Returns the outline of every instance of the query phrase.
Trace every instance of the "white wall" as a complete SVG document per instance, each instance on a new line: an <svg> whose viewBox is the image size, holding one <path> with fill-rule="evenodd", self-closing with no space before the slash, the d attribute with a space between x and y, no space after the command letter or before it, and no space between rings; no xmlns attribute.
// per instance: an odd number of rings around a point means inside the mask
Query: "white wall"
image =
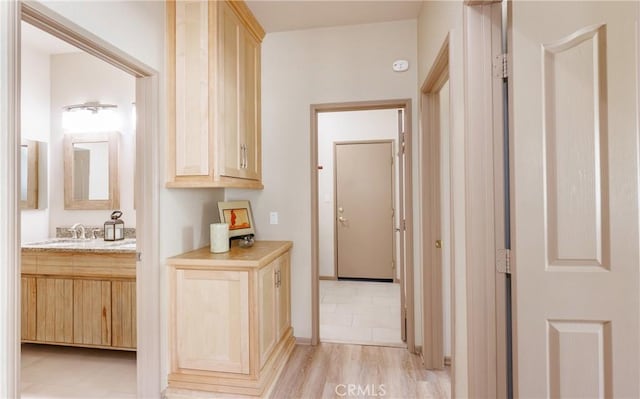
<svg viewBox="0 0 640 399"><path fill-rule="evenodd" d="M133 112L132 104L135 100L135 79L130 75L86 53L69 53L51 55L51 137L49 150L51 183L50 188L50 223L49 230L51 237L55 236L55 227L67 227L79 222L87 226L102 226L113 210L64 210L64 134L62 126L62 107L92 101L118 105L117 112L123 122L119 134L119 156L118 163L119 169L120 207L126 227L136 227L136 221L133 200L135 160L135 133L132 121Z"/></svg>
<svg viewBox="0 0 640 399"><path fill-rule="evenodd" d="M453 218L451 226L453 246L451 267L452 271L451 278L453 282L455 295L452 302L452 323L455 327L452 339L454 385L452 394L456 397L468 397L467 375L467 348L466 271L465 181L464 110L464 85L463 66L464 58L462 29L463 25L463 1L424 1L418 21L418 38L419 82L423 84L443 43L448 35L450 45L449 88L450 97L449 140L451 203Z"/></svg>
<svg viewBox="0 0 640 399"><path fill-rule="evenodd" d="M21 241L24 243L45 240L49 235L49 210L47 196L47 184L48 180L47 165L47 148L50 137L49 117L50 113L50 63L48 55L28 46L23 45L21 51L22 56L21 71L21 133L23 139L35 140L44 143L39 146L42 153L39 161L44 165L39 165L41 172L39 176L39 201L38 210L21 210Z"/></svg>
<svg viewBox="0 0 640 399"><path fill-rule="evenodd" d="M318 115L318 164L324 167L318 174L319 234L319 275L326 277L335 277L335 233L334 224L335 216L334 189L335 185L334 172L334 142L346 141L376 140L389 139L393 141L393 152L397 154L398 120L398 109L386 109L382 110L339 112L323 112ZM395 206L397 210L399 198L397 166L397 161L394 165L394 188ZM397 266L399 263L399 254L396 246L395 253ZM400 277L399 268L396 268L396 278ZM395 219L393 224L397 226Z"/></svg>
<svg viewBox="0 0 640 399"><path fill-rule="evenodd" d="M294 244L292 255L292 321L295 337L311 338L311 262L310 133L310 105L322 103L407 98L412 98L415 116L417 87L416 70L417 31L415 19L393 22L266 34L262 49L262 138L264 191L227 190L226 197L230 199L250 199L253 207L258 239L273 239L292 240ZM399 58L410 60L411 69L404 73L394 73L391 68L392 62ZM269 225L269 211L278 211L280 216L278 225Z"/></svg>

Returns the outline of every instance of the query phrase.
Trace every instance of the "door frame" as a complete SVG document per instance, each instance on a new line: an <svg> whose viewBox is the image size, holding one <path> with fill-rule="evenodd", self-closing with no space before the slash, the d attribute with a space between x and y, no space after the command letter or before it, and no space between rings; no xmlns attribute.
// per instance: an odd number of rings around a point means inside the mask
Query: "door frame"
<svg viewBox="0 0 640 399"><path fill-rule="evenodd" d="M146 205L137 209L137 251L146 255L137 261L136 273L137 307L137 397L159 397L161 392L160 280L158 237L159 206L158 169L159 156L157 135L159 124L159 73L133 57L38 2L11 1L0 3L0 130L9 133L0 137L0 162L5 173L0 173L0 184L10 189L0 192L0 225L7 240L0 241L0 264L12 266L0 268L0 286L5 297L0 298L0 313L3 320L0 329L0 397L20 397L20 240L19 179L20 107L20 27L23 20L63 40L131 75L136 78L136 107L137 111L135 197Z"/></svg>
<svg viewBox="0 0 640 399"><path fill-rule="evenodd" d="M310 106L310 141L311 205L311 253L312 271L311 275L312 305L312 331L311 344L316 346L319 342L319 248L319 215L318 192L318 113L403 108L404 110L405 144L405 167L404 190L406 203L405 212L406 217L405 240L405 258L404 273L405 281L399 282L405 286L406 301L405 306L406 312L407 350L415 354L414 297L413 233L413 217L412 148L412 99L399 99L397 100L388 100L336 103L314 104Z"/></svg>
<svg viewBox="0 0 640 399"><path fill-rule="evenodd" d="M464 71L464 112L465 116L464 141L466 150L465 161L465 210L466 238L465 249L466 257L466 345L468 349L466 362L467 384L467 396L472 397L483 397L508 398L508 381L507 287L507 275L500 264L498 254L506 251L508 186L505 180L508 158L504 132L502 57L502 26L503 22L502 5L499 0L466 0L463 11Z"/></svg>
<svg viewBox="0 0 640 399"><path fill-rule="evenodd" d="M333 143L333 157L334 161L333 176L333 182L334 204L338 204L337 197L337 146L347 144L367 144L390 143L393 161L392 166L391 182L392 188L392 207L394 210L392 225L392 260L395 265L396 259L396 248L398 241L395 232L395 221L397 213L396 194L396 157L397 153L395 148L393 139L379 139L377 140L359 140L337 141ZM334 235L334 275L336 280L339 278L338 273L338 239L337 208L334 206L334 221L333 225ZM394 266L393 275L393 283L400 282ZM401 263L396 266L401 268Z"/></svg>

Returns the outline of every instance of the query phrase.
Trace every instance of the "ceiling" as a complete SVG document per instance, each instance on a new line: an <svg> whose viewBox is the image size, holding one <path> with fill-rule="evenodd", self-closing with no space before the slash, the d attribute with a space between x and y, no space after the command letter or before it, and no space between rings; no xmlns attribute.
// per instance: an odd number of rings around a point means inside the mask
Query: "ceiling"
<svg viewBox="0 0 640 399"><path fill-rule="evenodd" d="M321 0L276 1L272 0L246 0L247 4L267 33L294 30L373 23L417 18L421 8L423 1L413 0L406 1L402 0L357 0L353 1Z"/></svg>
<svg viewBox="0 0 640 399"><path fill-rule="evenodd" d="M417 18L423 2L419 0L351 0L344 1L336 0L246 0L247 4L267 33L295 30L373 23ZM65 53L79 52L81 50L27 23L22 22L22 44L49 55Z"/></svg>
<svg viewBox="0 0 640 399"><path fill-rule="evenodd" d="M22 28L21 35L22 45L32 48L39 52L50 55L56 54L80 52L81 50L35 27L25 22L21 23Z"/></svg>

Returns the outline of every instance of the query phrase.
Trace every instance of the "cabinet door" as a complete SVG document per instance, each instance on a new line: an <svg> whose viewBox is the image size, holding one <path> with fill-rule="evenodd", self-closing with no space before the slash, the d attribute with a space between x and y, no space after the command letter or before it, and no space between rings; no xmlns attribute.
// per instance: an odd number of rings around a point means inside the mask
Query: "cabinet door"
<svg viewBox="0 0 640 399"><path fill-rule="evenodd" d="M280 257L277 290L278 316L278 338L279 340L291 324L290 319L290 253L288 252Z"/></svg>
<svg viewBox="0 0 640 399"><path fill-rule="evenodd" d="M240 76L241 72L240 68L241 42L240 38L242 26L238 18L231 8L224 2L218 2L219 8L218 30L219 60L219 111L218 120L220 137L223 142L222 153L218 154L222 159L221 175L231 177L241 177L244 155L242 150L243 140L241 136L240 109Z"/></svg>
<svg viewBox="0 0 640 399"><path fill-rule="evenodd" d="M36 277L21 277L21 340L36 340L36 281Z"/></svg>
<svg viewBox="0 0 640 399"><path fill-rule="evenodd" d="M175 155L175 176L210 176L210 171L209 90L209 2L197 1L177 1L168 3L170 30L169 63L169 82L168 86L170 103L169 126L171 141L174 145L171 155Z"/></svg>
<svg viewBox="0 0 640 399"><path fill-rule="evenodd" d="M73 280L69 279L55 278L47 278L43 277L36 279L36 312L37 316L36 327L36 340L46 342L73 343Z"/></svg>
<svg viewBox="0 0 640 399"><path fill-rule="evenodd" d="M276 305L277 297L275 282L278 259L269 265L264 267L258 271L258 292L259 320L259 336L260 358L260 369L264 365L274 347L278 340L277 331L277 303Z"/></svg>
<svg viewBox="0 0 640 399"><path fill-rule="evenodd" d="M173 314L174 322L173 352L175 356L173 368L249 374L249 337L248 272L197 270L183 270L179 269L174 272L175 290L175 298Z"/></svg>
<svg viewBox="0 0 640 399"><path fill-rule="evenodd" d="M87 280L74 280L73 285L73 342L77 344L81 344L107 346L111 345L111 281Z"/></svg>
<svg viewBox="0 0 640 399"><path fill-rule="evenodd" d="M112 344L115 347L128 348L136 348L137 343L136 290L136 285L135 281L111 281L111 288L112 332Z"/></svg>
<svg viewBox="0 0 640 399"><path fill-rule="evenodd" d="M260 106L260 42L251 34L228 4L219 1L219 49L221 56L219 63L220 83L220 110L219 121L224 153L220 155L223 160L221 171L222 176L259 180L261 176Z"/></svg>
<svg viewBox="0 0 640 399"><path fill-rule="evenodd" d="M260 102L260 43L244 29L242 39L242 49L241 66L240 70L244 73L241 81L243 110L244 110L241 127L243 147L240 149L244 151L244 160L242 172L242 177L250 179L261 180L261 165Z"/></svg>

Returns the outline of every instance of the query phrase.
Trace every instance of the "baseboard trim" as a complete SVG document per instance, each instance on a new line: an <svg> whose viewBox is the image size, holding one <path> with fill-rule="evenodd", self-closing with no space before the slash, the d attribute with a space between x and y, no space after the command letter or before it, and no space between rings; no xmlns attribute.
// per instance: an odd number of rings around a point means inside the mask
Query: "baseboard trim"
<svg viewBox="0 0 640 399"><path fill-rule="evenodd" d="M319 276L319 280L333 280L333 281L337 280L337 277L333 276Z"/></svg>
<svg viewBox="0 0 640 399"><path fill-rule="evenodd" d="M299 337L295 337L294 336L296 345L305 345L310 346L312 341L311 338Z"/></svg>

